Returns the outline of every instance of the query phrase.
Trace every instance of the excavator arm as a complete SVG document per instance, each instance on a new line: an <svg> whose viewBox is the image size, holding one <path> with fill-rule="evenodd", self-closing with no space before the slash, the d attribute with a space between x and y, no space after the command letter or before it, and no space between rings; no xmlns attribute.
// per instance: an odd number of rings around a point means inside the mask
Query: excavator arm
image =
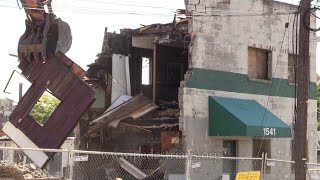
<svg viewBox="0 0 320 180"><path fill-rule="evenodd" d="M45 16L46 14L44 6L46 5L51 7L51 1L39 0L20 0L20 1L25 9L26 15L34 21L40 21L40 22L45 20ZM52 13L52 8L50 8L49 13Z"/></svg>
<svg viewBox="0 0 320 180"><path fill-rule="evenodd" d="M20 61L26 60L30 61L34 59L37 61L41 61L45 62L49 56L54 55L58 51L65 53L70 49L72 42L71 30L68 24L60 19L56 17L52 10L51 0L20 0L25 11L27 17L25 21L26 29L24 33L21 37L19 41L18 50L18 54ZM45 7L47 7L47 12L45 8Z"/></svg>
<svg viewBox="0 0 320 180"><path fill-rule="evenodd" d="M50 1L36 0L20 0L27 15L26 22L26 29L19 42L18 48L19 62L19 67L23 76L32 84L13 111L5 125L2 127L2 131L16 143L20 148L53 149L59 149L65 140L78 123L85 112L95 100L95 91L87 84L82 80L85 75L85 71L64 54L68 51L71 45L71 33L69 25L55 16L52 10ZM48 119L45 125L41 126L36 121L30 114L33 108L47 89L60 101L59 105ZM46 164L54 155L54 153L47 153L43 151L32 151L24 150L24 153L35 163L42 169Z"/></svg>

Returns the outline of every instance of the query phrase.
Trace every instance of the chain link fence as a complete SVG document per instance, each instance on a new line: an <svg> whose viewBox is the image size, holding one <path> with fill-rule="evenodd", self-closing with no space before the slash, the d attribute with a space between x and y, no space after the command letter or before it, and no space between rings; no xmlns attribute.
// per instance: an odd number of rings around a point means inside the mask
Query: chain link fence
<svg viewBox="0 0 320 180"><path fill-rule="evenodd" d="M190 179L194 179L227 180L232 180L236 179L237 172L259 171L263 170L262 169L262 162L263 162L262 158L251 158L231 157L227 157L205 156L191 156L190 173Z"/></svg>
<svg viewBox="0 0 320 180"><path fill-rule="evenodd" d="M140 154L118 153L105 153L91 152L75 151L74 158L73 179L82 180L87 180L91 179L98 180L107 180L124 179L122 180L130 179L148 179L152 180L167 179L171 179L175 177L185 179L187 158L186 156L163 155L147 154Z"/></svg>
<svg viewBox="0 0 320 180"><path fill-rule="evenodd" d="M146 154L119 153L70 150L52 150L24 149L8 147L0 147L0 178L9 178L2 173L3 168L13 168L21 172L25 179L49 178L83 180L132 180L136 179L153 180L235 180L239 172L251 172L255 171L260 172L260 179L265 180L294 179L294 162L274 159L269 159L264 157L258 158L224 157L214 156L199 156L188 153L185 155L168 155ZM51 158L43 169L37 167L35 163L25 155L24 151L45 151ZM315 180L320 179L320 164L307 163L306 165L309 179Z"/></svg>
<svg viewBox="0 0 320 180"><path fill-rule="evenodd" d="M309 179L312 180L320 180L320 164L311 163L307 163L307 167L308 171L307 171Z"/></svg>
<svg viewBox="0 0 320 180"><path fill-rule="evenodd" d="M63 178L67 177L68 171L67 169L69 164L69 154L68 150L49 150L29 149L25 149L10 147L0 147L0 173L2 169L3 170L2 174L7 174L4 176L10 176L11 173L15 174L20 171L24 178L24 179L47 178L55 177L56 178ZM36 152L41 151L46 152L50 159L46 164L44 168L37 167L36 163L29 158L24 152ZM0 177L3 178L9 178L7 177Z"/></svg>
<svg viewBox="0 0 320 180"><path fill-rule="evenodd" d="M294 173L295 173L294 169L295 171L294 161L287 161L283 160L271 159L266 158L264 164L262 172L263 172L262 177L262 179L271 180L275 179L287 180L285 179L290 180L295 179Z"/></svg>

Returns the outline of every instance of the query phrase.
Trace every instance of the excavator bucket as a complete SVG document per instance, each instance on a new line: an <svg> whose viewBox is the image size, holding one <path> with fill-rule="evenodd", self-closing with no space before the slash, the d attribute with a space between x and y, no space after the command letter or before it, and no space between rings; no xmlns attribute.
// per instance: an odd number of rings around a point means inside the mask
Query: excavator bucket
<svg viewBox="0 0 320 180"><path fill-rule="evenodd" d="M58 32L59 34L57 43L57 47L55 51L56 52L60 51L65 54L66 53L68 52L71 46L72 42L71 30L69 24L65 22L60 19L58 19Z"/></svg>
<svg viewBox="0 0 320 180"><path fill-rule="evenodd" d="M62 53L66 53L70 48L72 43L72 39L70 26L59 18L55 18L51 15L47 15L45 21L36 23L26 19L26 31L21 37L19 41L18 50L18 54L20 61L26 60L30 62L33 58L37 61L46 61L48 56L53 55L60 50Z"/></svg>

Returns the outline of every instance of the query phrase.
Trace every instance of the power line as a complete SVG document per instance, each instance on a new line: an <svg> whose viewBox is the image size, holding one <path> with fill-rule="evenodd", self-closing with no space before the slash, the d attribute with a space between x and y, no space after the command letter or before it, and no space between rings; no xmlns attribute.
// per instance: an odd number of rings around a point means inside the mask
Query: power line
<svg viewBox="0 0 320 180"><path fill-rule="evenodd" d="M273 73L271 73L275 75L277 72L279 60L281 59L281 55L286 34L288 30L288 26L286 24L285 30L283 36L283 40L282 38L279 54L277 60L275 69ZM267 109L269 105L271 95L270 95L273 89L273 83L270 88L268 98L267 100L266 109L264 113L263 119L260 127L262 128L264 123L267 110ZM262 141L261 141L257 156L258 156L262 148L263 143L265 139L265 135L263 135ZM278 94L282 79L280 79L280 81L276 90L276 94ZM290 18L291 14L289 14L288 18L288 22L286 23L290 23L291 19ZM268 121L266 124L268 125L270 122L269 118ZM290 10L291 12L291 9Z"/></svg>
<svg viewBox="0 0 320 180"><path fill-rule="evenodd" d="M161 9L174 10L177 8L171 8L167 6L158 6L146 5L130 4L120 3L114 2L110 3L112 2L108 3L104 3L105 5L109 5L113 6L114 5L124 7L137 7L144 8ZM58 4L53 4L54 6L67 7L78 8L82 8L87 9L91 7L85 7L70 5L62 4L56 3ZM87 0L88 4L94 4L98 5L96 3L89 1L88 2ZM28 4L27 4L23 4L21 5L28 6ZM7 2L11 4L11 1L7 1ZM82 1L85 2L87 1ZM91 8L94 9L96 8Z"/></svg>
<svg viewBox="0 0 320 180"><path fill-rule="evenodd" d="M100 15L136 15L147 16L168 16L170 17L174 15L174 13L170 14L164 14L158 13L160 14L153 13L147 14L149 13L144 13L134 12L124 11L120 12L108 10L106 11L91 11L85 10L87 11L81 10L77 10L70 9L70 11L62 10L57 9L56 11L58 12L71 13L87 14ZM18 7L14 6L0 4L0 7L7 8L16 8ZM42 10L44 9L36 8L30 8L24 7L25 9L30 10Z"/></svg>
<svg viewBox="0 0 320 180"><path fill-rule="evenodd" d="M115 2L113 1L108 1L110 2L103 0L80 0L76 2L78 2L82 1L83 2L94 2L102 4L112 4ZM160 6L164 4L157 3L143 2L144 5L159 6ZM136 5L137 3L133 1L123 0L121 0L121 2L126 3L132 4ZM158 0L157 2L159 2Z"/></svg>
<svg viewBox="0 0 320 180"><path fill-rule="evenodd" d="M116 11L108 9L86 8L88 7L64 6L60 6L63 7L56 10L56 11L60 12L77 13L84 14L105 15L141 15L146 16L144 15L155 16L172 16L176 13L169 14L159 13L146 13L127 11ZM262 16L269 15L267 16L274 15L284 15L293 14L291 13L293 12L275 12L271 14L266 12L252 12L242 11L244 12L236 11L215 11L215 13L217 14L211 13L213 14L197 14L185 17L203 17L207 16L212 17L210 16L221 17L226 17L237 16L235 17L244 16ZM44 9L38 8L32 8L24 6L25 9L30 10L42 10ZM0 7L10 8L14 8L14 6L0 4ZM297 13L296 11L292 13Z"/></svg>
<svg viewBox="0 0 320 180"><path fill-rule="evenodd" d="M131 4L123 3L113 2L108 3L100 1L83 1L86 2L91 2L89 3L99 2L96 4L100 4L104 3L102 4L115 5L127 6L134 7L143 7L147 8L160 9L167 9L171 10L174 9L167 6L162 6L146 5ZM58 5L60 4L55 4ZM122 0L121 2L123 2Z"/></svg>

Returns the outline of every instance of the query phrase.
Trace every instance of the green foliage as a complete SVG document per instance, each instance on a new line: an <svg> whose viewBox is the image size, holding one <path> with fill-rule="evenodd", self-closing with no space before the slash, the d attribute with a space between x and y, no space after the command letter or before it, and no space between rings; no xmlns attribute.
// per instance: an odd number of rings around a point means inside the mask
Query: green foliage
<svg viewBox="0 0 320 180"><path fill-rule="evenodd" d="M38 101L33 108L30 113L30 114L39 124L44 125L47 121L48 119L57 107L59 105L60 101L52 95L46 92L45 92Z"/></svg>

